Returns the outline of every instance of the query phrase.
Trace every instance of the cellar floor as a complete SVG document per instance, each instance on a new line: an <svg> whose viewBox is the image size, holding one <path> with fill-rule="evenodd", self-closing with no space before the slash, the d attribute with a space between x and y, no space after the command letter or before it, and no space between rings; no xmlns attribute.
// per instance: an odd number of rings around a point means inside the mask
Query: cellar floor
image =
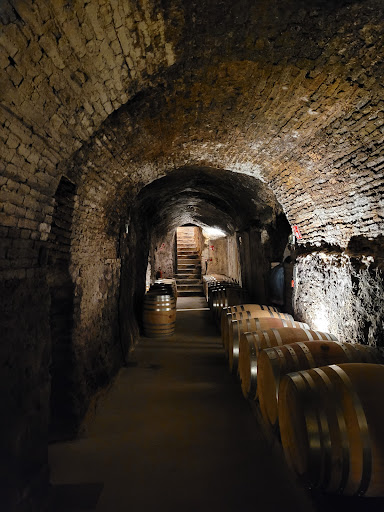
<svg viewBox="0 0 384 512"><path fill-rule="evenodd" d="M288 469L284 460L264 436L235 378L229 374L220 338L215 329L204 298L198 297L183 297L178 299L176 331L172 337L161 339L142 338L132 354L129 365L122 369L107 393L100 400L92 422L88 422L84 435L76 441L53 444L49 449L52 489L52 512L147 512L151 511L184 512L242 512L259 511L310 512L314 510L312 500Z"/></svg>

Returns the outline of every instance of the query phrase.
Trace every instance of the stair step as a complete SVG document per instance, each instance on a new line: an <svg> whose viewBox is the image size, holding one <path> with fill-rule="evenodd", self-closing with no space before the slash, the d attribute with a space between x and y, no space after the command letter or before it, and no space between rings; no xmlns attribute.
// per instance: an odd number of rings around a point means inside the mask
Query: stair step
<svg viewBox="0 0 384 512"><path fill-rule="evenodd" d="M182 288L178 289L178 296L204 296L204 293L202 285L201 287L194 287Z"/></svg>
<svg viewBox="0 0 384 512"><path fill-rule="evenodd" d="M203 286L201 285L182 285L178 286L178 292L181 291L198 291L203 290Z"/></svg>
<svg viewBox="0 0 384 512"><path fill-rule="evenodd" d="M189 280L201 279L197 276L201 275L196 273L191 272L189 273L179 273L175 275L176 280L183 279L181 280L186 280L191 281Z"/></svg>
<svg viewBox="0 0 384 512"><path fill-rule="evenodd" d="M201 286L201 280L192 278L193 279L184 278L186 279L178 279L178 278L176 279L177 287L185 285L196 286Z"/></svg>
<svg viewBox="0 0 384 512"><path fill-rule="evenodd" d="M183 253L177 252L178 257L185 258L197 258L199 257L198 253L194 252L190 251L192 252L181 252Z"/></svg>
<svg viewBox="0 0 384 512"><path fill-rule="evenodd" d="M205 297L204 291L199 292L195 292L185 291L183 292L182 292L177 296L183 297L192 296Z"/></svg>
<svg viewBox="0 0 384 512"><path fill-rule="evenodd" d="M199 266L201 265L199 260L198 259L188 258L179 258L178 261L178 265L190 265Z"/></svg>

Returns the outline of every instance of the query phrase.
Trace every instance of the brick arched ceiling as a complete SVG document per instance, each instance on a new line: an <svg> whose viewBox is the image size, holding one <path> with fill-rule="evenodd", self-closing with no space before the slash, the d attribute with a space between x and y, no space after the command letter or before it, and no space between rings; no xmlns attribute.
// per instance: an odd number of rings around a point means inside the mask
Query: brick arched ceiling
<svg viewBox="0 0 384 512"><path fill-rule="evenodd" d="M134 205L140 213L159 234L164 235L169 231L185 224L194 224L204 227L210 226L219 228L227 234L233 234L234 230L239 230L252 224L262 227L275 222L276 216L282 213L281 207L277 204L273 194L267 186L257 179L220 169L202 168L192 168L179 169L167 176L154 181L142 189L138 195Z"/></svg>
<svg viewBox="0 0 384 512"><path fill-rule="evenodd" d="M182 0L128 2L123 0L97 1L10 0L1 6L2 33L0 37L2 137L6 149L3 154L7 199L30 212L30 230L40 230L49 217L51 198L63 173L77 183L84 219L123 212L128 195L134 197L140 189L158 178L188 165L226 169L258 178L272 189L291 223L300 225L304 242L347 245L352 236L376 237L382 232L384 216L382 198L384 158L383 150L384 6L380 0L306 0L257 0L203 2ZM32 195L26 203L18 204L17 195Z"/></svg>

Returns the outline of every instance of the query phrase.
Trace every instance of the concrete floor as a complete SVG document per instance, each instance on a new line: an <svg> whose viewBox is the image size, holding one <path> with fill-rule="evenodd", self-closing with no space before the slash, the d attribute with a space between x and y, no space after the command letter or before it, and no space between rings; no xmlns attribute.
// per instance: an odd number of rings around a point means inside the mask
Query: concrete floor
<svg viewBox="0 0 384 512"><path fill-rule="evenodd" d="M297 482L282 458L267 442L236 380L228 372L220 338L215 330L204 298L187 297L178 299L178 310L175 336L163 340L142 338L133 353L130 365L121 370L114 384L102 402L85 437L76 441L51 445L49 452L54 498L52 512L69 512L91 510L99 512L145 512L149 511L186 512L241 512L256 511L312 512L312 500Z"/></svg>

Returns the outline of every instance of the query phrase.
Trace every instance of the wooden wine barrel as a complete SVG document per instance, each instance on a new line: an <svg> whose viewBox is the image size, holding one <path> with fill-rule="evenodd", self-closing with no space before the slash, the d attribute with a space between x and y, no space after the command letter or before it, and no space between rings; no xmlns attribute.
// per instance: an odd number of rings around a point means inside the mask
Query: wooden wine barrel
<svg viewBox="0 0 384 512"><path fill-rule="evenodd" d="M144 296L143 313L143 319L144 335L148 337L164 337L174 335L176 316L176 300L172 295L168 294L158 295L154 293L148 293Z"/></svg>
<svg viewBox="0 0 384 512"><path fill-rule="evenodd" d="M295 321L291 318L278 318L263 317L259 318L244 318L232 320L230 328L228 332L228 358L230 371L236 373L238 368L238 364L240 340L241 334L245 332L250 332L259 331L265 329L277 329L291 327L289 328L305 329L309 329L308 325L304 323Z"/></svg>
<svg viewBox="0 0 384 512"><path fill-rule="evenodd" d="M276 311L271 311L271 306L263 306L262 305L263 309L258 309L253 307L249 307L248 311L238 311L231 313L231 316L227 316L227 324L224 328L224 331L222 333L223 344L225 348L226 352L228 352L229 341L228 341L230 337L233 337L233 327L232 320L242 320L256 318L277 318L281 319L294 321L294 318L290 314L283 313ZM255 306L254 304L249 306Z"/></svg>
<svg viewBox="0 0 384 512"><path fill-rule="evenodd" d="M273 428L277 426L278 420L278 391L281 378L288 373L334 364L350 363L355 362L361 363L380 364L384 363L384 357L376 348L358 344L316 341L300 342L282 346L265 349L259 353L257 361L257 391L261 412L267 425Z"/></svg>
<svg viewBox="0 0 384 512"><path fill-rule="evenodd" d="M219 299L220 301L220 296L219 292L223 289L224 289L224 285L222 284L218 284L218 285L211 287L209 291L208 301L208 305L212 313L214 315L214 311L217 307Z"/></svg>
<svg viewBox="0 0 384 512"><path fill-rule="evenodd" d="M177 299L178 294L177 292L177 288L176 279L172 278L162 278L164 279L160 279L156 280L154 284L161 284L168 285L172 288L174 297Z"/></svg>
<svg viewBox="0 0 384 512"><path fill-rule="evenodd" d="M317 341L338 341L332 334L306 329L302 329L287 327L286 328L270 329L260 331L243 333L240 340L239 361L239 374L243 393L246 398L256 399L257 383L257 360L260 351L267 348L291 344L296 342Z"/></svg>
<svg viewBox="0 0 384 512"><path fill-rule="evenodd" d="M289 465L311 486L319 488L328 493L336 493L349 496L355 495L375 497L384 496L384 408L381 403L384 390L384 365L352 363L322 367L288 374L281 379L279 395L279 416L282 445Z"/></svg>
<svg viewBox="0 0 384 512"><path fill-rule="evenodd" d="M172 284L168 283L163 283L155 282L155 283L151 285L147 293L149 294L156 295L170 295L174 296L174 290Z"/></svg>
<svg viewBox="0 0 384 512"><path fill-rule="evenodd" d="M246 299L246 293L244 289L239 286L232 286L230 287L223 287L218 293L219 299L216 307L214 313L215 320L221 331L221 314L223 309L233 305L238 304L244 303Z"/></svg>
<svg viewBox="0 0 384 512"><path fill-rule="evenodd" d="M223 344L226 348L227 344L224 339L228 334L228 330L232 319L243 318L243 316L237 317L237 314L242 314L249 318L256 317L271 316L272 318L274 313L280 313L275 307L265 305L255 304L240 304L223 308L221 315L221 333L223 340ZM253 314L253 313L257 312L257 315Z"/></svg>
<svg viewBox="0 0 384 512"><path fill-rule="evenodd" d="M238 284L232 283L223 283L212 289L214 290L212 291L216 293L216 300L214 306L215 307L224 307L227 305L226 302L226 297L229 292L229 290L242 290L242 289Z"/></svg>

